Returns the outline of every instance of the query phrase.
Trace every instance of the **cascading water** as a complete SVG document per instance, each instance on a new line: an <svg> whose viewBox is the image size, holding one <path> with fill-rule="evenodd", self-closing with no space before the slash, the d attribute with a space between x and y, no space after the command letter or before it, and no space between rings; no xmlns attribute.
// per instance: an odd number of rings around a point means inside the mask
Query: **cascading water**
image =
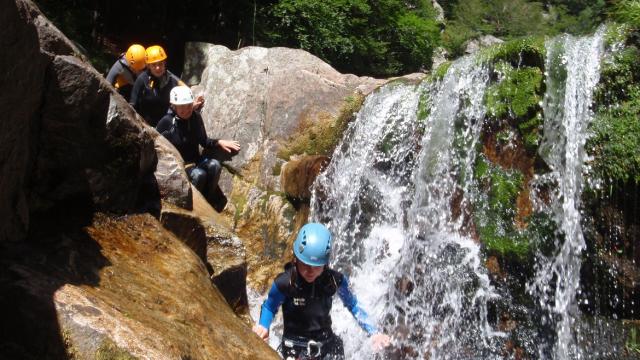
<svg viewBox="0 0 640 360"><path fill-rule="evenodd" d="M453 63L442 80L414 85L397 82L385 86L369 96L335 152L327 169L318 177L313 190L311 220L326 223L334 235L332 266L348 275L352 286L373 321L394 337L393 349L384 354L388 359L500 359L514 355L505 353L509 336L516 336L527 353L542 359L570 359L589 358L582 353L575 322L579 315L577 302L582 252L586 245L581 227L580 200L586 156L583 149L591 115L592 91L597 84L604 29L586 39L563 36L547 41L546 82L544 136L538 152L551 171L534 177L531 183L533 210L550 215L557 225L555 250L551 256L537 255L536 275L527 288L539 308L511 304L510 294L499 295L489 279L480 246L474 239L474 222L485 220L471 216L486 199L472 170L479 157L479 142L485 117L484 98L490 79L489 69L475 58L467 57ZM366 336L343 307L336 303L333 310L334 328L344 340L348 360L373 358ZM527 314L519 320L527 329L517 335L498 331L490 325L488 308L498 304Z"/></svg>
<svg viewBox="0 0 640 360"><path fill-rule="evenodd" d="M373 319L379 320L397 338L393 357L412 358L452 359L490 357L495 354L494 341L501 334L492 330L487 321L487 301L496 297L480 258L479 245L466 235L465 216L452 213L452 205L464 212L470 191L458 184L469 184L472 174L468 170L475 160L477 144L484 116L483 96L489 79L488 70L472 58L465 58L453 63L443 80L436 83L417 86L392 84L369 96L343 143L337 150L328 169L318 178L312 200L313 219L326 223L335 236L332 266L348 274L355 291ZM357 329L341 306L335 306L335 327L345 340L346 353L351 360L372 357L363 332ZM417 119L419 108L431 110L424 120ZM413 139L416 133L424 133L421 139Z"/></svg>
<svg viewBox="0 0 640 360"><path fill-rule="evenodd" d="M545 116L544 137L539 152L551 169L549 173L536 180L539 184L553 190L551 211L560 231L556 245L557 250L551 257L539 256L536 276L529 288L530 292L539 298L540 304L548 313L548 321L555 325L557 338L552 350L540 348L540 357L551 356L555 359L579 359L584 357L577 342L579 335L574 331L579 313L576 298L580 285L581 255L586 246L581 226L580 201L586 157L584 146L587 139L587 127L593 115L591 110L593 91L599 80L600 60L602 56L604 27L592 37L576 38L566 35L547 41L546 81L547 91L543 106ZM533 203L542 204L541 199Z"/></svg>

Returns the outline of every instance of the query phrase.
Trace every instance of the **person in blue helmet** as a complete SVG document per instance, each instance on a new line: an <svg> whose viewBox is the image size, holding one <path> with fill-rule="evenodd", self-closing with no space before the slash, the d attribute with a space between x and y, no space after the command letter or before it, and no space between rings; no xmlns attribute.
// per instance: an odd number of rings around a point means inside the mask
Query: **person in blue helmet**
<svg viewBox="0 0 640 360"><path fill-rule="evenodd" d="M329 231L324 225L317 223L308 223L301 228L293 245L295 260L285 265L284 271L276 277L261 308L260 318L253 328L254 332L264 340L268 339L270 325L279 307L282 306L284 325L282 341L278 350L285 359L307 358L311 359L336 360L345 358L342 340L333 333L330 313L333 296L337 294L347 308L351 312L361 328L369 334L374 351L378 351L390 344L390 337L377 331L377 328L369 321L366 312L360 307L356 298L350 289L347 277L341 273L328 267L332 238Z"/></svg>

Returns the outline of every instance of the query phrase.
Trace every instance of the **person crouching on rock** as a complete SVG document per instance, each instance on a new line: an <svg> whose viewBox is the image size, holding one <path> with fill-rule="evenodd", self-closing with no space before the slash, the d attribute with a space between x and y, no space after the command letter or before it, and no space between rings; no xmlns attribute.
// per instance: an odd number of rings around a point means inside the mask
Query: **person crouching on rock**
<svg viewBox="0 0 640 360"><path fill-rule="evenodd" d="M331 269L327 265L330 254L332 237L329 231L324 225L317 223L308 223L301 228L293 245L294 260L285 266L285 271L277 276L262 307L259 321L253 328L254 332L266 341L269 336L269 328L278 308L282 305L283 311L284 329L280 346L278 350L284 359L314 359L331 360L344 359L344 350L342 340L333 333L330 313L333 297L336 293L364 331L369 334L374 351L379 351L390 344L390 337L377 331L375 326L371 324L366 313L360 307L356 298L351 291L346 275Z"/></svg>
<svg viewBox="0 0 640 360"><path fill-rule="evenodd" d="M180 153L185 163L185 167L192 183L207 199L217 212L221 212L228 201L218 185L221 169L221 163L217 159L201 156L199 145L206 149L217 149L234 156L240 149L240 144L234 140L223 140L208 138L201 115L194 108L194 97L190 88L186 86L175 86L170 93L170 102L172 111L166 115L158 122L156 130L171 142Z"/></svg>

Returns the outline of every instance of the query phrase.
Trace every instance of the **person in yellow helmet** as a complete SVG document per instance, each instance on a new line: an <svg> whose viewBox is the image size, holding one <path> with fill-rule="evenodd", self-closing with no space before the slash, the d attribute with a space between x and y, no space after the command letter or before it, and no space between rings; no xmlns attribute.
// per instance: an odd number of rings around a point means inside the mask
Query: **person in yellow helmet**
<svg viewBox="0 0 640 360"><path fill-rule="evenodd" d="M167 54L160 45L149 46L145 51L145 56L147 67L146 71L142 72L135 82L129 102L135 109L145 120L149 125L155 127L161 118L166 115L170 107L169 97L171 89L179 85L186 85L178 77L167 70L166 65ZM200 107L204 100L200 96L193 105Z"/></svg>
<svg viewBox="0 0 640 360"><path fill-rule="evenodd" d="M120 94L128 101L130 97L133 86L139 74L146 68L145 53L145 49L142 45L136 44L132 44L125 53L121 54L117 61L113 65L108 73L106 80L117 89Z"/></svg>

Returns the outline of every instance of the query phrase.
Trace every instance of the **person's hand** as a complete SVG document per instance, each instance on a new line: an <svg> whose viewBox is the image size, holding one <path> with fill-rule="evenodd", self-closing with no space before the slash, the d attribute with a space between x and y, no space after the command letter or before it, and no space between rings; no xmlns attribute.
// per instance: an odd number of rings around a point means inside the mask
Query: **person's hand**
<svg viewBox="0 0 640 360"><path fill-rule="evenodd" d="M204 106L205 99L203 95L198 95L195 100L193 104L194 110L198 110L202 108L203 104Z"/></svg>
<svg viewBox="0 0 640 360"><path fill-rule="evenodd" d="M385 334L380 333L376 333L370 337L371 341L371 345L374 352L378 352L390 345L391 340L389 336Z"/></svg>
<svg viewBox="0 0 640 360"><path fill-rule="evenodd" d="M268 341L269 334L269 330L259 324L255 324L252 329L254 333L255 333L262 339L266 341L267 339Z"/></svg>
<svg viewBox="0 0 640 360"><path fill-rule="evenodd" d="M222 149L228 153L230 153L234 151L239 151L240 149L240 145L238 141L232 140L218 140L218 144Z"/></svg>

